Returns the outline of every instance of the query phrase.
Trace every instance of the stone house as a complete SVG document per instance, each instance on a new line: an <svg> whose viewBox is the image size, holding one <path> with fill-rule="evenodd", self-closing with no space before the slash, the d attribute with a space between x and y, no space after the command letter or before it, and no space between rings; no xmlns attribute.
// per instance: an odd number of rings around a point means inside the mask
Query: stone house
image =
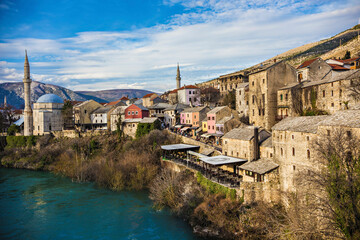
<svg viewBox="0 0 360 240"><path fill-rule="evenodd" d="M52 131L61 131L63 128L63 120L61 111L64 104L63 99L58 96L54 94L45 94L38 99L36 103L33 104L33 135L41 135L48 134Z"/></svg>
<svg viewBox="0 0 360 240"><path fill-rule="evenodd" d="M107 107L112 107L123 106L127 106L127 105L126 101L130 99L125 98L127 97L122 97L122 98L116 101L113 101L105 104L104 106ZM127 100L121 100L123 99L127 99Z"/></svg>
<svg viewBox="0 0 360 240"><path fill-rule="evenodd" d="M92 112L90 116L92 124L92 129L97 129L104 130L108 129L109 114L108 114L111 109L111 106L107 106L109 107L102 107L98 108Z"/></svg>
<svg viewBox="0 0 360 240"><path fill-rule="evenodd" d="M197 106L201 105L200 93L200 89L197 87L193 85L186 85L188 86L184 86L178 89L177 90L178 102L184 104L188 105Z"/></svg>
<svg viewBox="0 0 360 240"><path fill-rule="evenodd" d="M149 110L143 106L138 104L133 104L131 105L125 109L125 119L134 119L138 118L140 119L145 117L149 117Z"/></svg>
<svg viewBox="0 0 360 240"><path fill-rule="evenodd" d="M124 134L131 137L135 138L136 137L136 133L139 123L151 124L155 122L155 121L159 121L158 118L154 117L144 117L143 119L139 118L129 119L125 119L122 123L122 129Z"/></svg>
<svg viewBox="0 0 360 240"><path fill-rule="evenodd" d="M226 123L232 119L233 119L233 118L232 114L231 116L227 116L222 118L221 120L217 121L215 125L215 130L216 128L215 134L219 135L223 135L225 131L225 127L224 127Z"/></svg>
<svg viewBox="0 0 360 240"><path fill-rule="evenodd" d="M328 116L325 115L321 116L288 117L275 125L272 129L272 140L274 151L274 160L279 166L279 174L281 190L284 191L295 191L296 177L299 172L313 167L315 162L314 158L315 154L313 148L313 142L317 137L317 131L321 121L325 120Z"/></svg>
<svg viewBox="0 0 360 240"><path fill-rule="evenodd" d="M116 131L117 129L117 125L120 117L120 121L123 122L125 119L125 111L127 107L128 106L118 106L111 110L110 115L110 126L108 126L108 129L111 129L111 131Z"/></svg>
<svg viewBox="0 0 360 240"><path fill-rule="evenodd" d="M210 112L210 109L206 106L201 106L203 107L199 107L187 108L182 111L180 117L180 123L182 124L186 124L190 125L194 127L200 127L202 123L202 120L206 118L206 115L209 110Z"/></svg>
<svg viewBox="0 0 360 240"><path fill-rule="evenodd" d="M296 70L291 66L283 61L281 61L265 67L261 67L249 75L249 121L257 126L261 126L268 130L276 123L277 109L277 91L283 87L287 84L296 82Z"/></svg>
<svg viewBox="0 0 360 240"><path fill-rule="evenodd" d="M238 84L238 87L235 92L236 102L236 109L239 114L244 116L246 117L248 116L249 108L249 83L248 82L244 83Z"/></svg>
<svg viewBox="0 0 360 240"><path fill-rule="evenodd" d="M164 115L165 109L171 106L170 104L166 103L157 103L153 105L148 107L149 111L150 117L157 117L161 119L164 119Z"/></svg>
<svg viewBox="0 0 360 240"><path fill-rule="evenodd" d="M251 161L259 159L260 155L259 150L259 143L263 142L266 139L272 135L262 128L259 132L258 127L248 126L246 127L233 129L227 133L222 137L222 154L228 156L244 159Z"/></svg>
<svg viewBox="0 0 360 240"><path fill-rule="evenodd" d="M248 162L240 166L238 166L239 172L243 177L243 181L246 182L278 182L279 177L278 172L278 167L280 166L271 160L263 158L259 159L254 161Z"/></svg>
<svg viewBox="0 0 360 240"><path fill-rule="evenodd" d="M245 73L242 69L242 71L239 71L224 75L222 75L218 78L218 82L219 84L218 89L220 90L220 94L221 96L225 95L231 91L237 89L241 83L248 82L248 76L246 71Z"/></svg>
<svg viewBox="0 0 360 240"><path fill-rule="evenodd" d="M181 104L177 103L179 104L171 105L164 109L164 122L167 127L173 127L178 124L180 123L180 113L185 109L190 107L187 105Z"/></svg>
<svg viewBox="0 0 360 240"><path fill-rule="evenodd" d="M267 139L260 143L260 158L265 159L273 159L274 152L273 149L272 141L272 137L267 138Z"/></svg>
<svg viewBox="0 0 360 240"><path fill-rule="evenodd" d="M349 89L353 81L358 81L360 78L360 69L356 70L351 70L339 72L332 70L329 72L319 80L315 81L306 81L294 84L290 84L278 90L278 108L277 112L279 120L287 116L299 116L303 111L315 109L325 111L328 113L332 114L339 110L352 109L359 104L354 98L350 97L350 93Z"/></svg>
<svg viewBox="0 0 360 240"><path fill-rule="evenodd" d="M173 105L173 104L177 104L178 102L178 96L177 92L178 90L177 89L170 91L168 94L167 99L169 102L169 103Z"/></svg>
<svg viewBox="0 0 360 240"><path fill-rule="evenodd" d="M303 186L296 181L300 174L306 174L311 169L318 169L320 163L316 161L317 157L317 153L314 147L315 146L314 142L324 136L329 135L334 131L341 129L347 132L348 136L356 136L360 137L360 110L345 110L343 111L339 111L332 115L292 117L289 117L274 125L272 129L272 140L274 151L274 160L279 166L279 175L281 191L295 191L300 190Z"/></svg>
<svg viewBox="0 0 360 240"><path fill-rule="evenodd" d="M75 126L83 130L92 128L91 115L92 112L96 109L103 106L101 104L93 100L89 100L84 102L74 105L73 110L74 112Z"/></svg>
<svg viewBox="0 0 360 240"><path fill-rule="evenodd" d="M145 95L142 98L142 104L144 107L148 107L153 105L153 100L159 96L155 93L150 93Z"/></svg>
<svg viewBox="0 0 360 240"><path fill-rule="evenodd" d="M216 123L225 117L230 117L232 114L231 110L229 107L225 106L219 106L221 107L216 107L208 112L207 115L207 132L210 133L216 133Z"/></svg>
<svg viewBox="0 0 360 240"><path fill-rule="evenodd" d="M308 60L303 62L302 64L297 67L297 78L298 82L309 81L319 80L320 79L324 76L330 71L332 70L331 66L326 63L323 59L319 58L315 58L315 59Z"/></svg>

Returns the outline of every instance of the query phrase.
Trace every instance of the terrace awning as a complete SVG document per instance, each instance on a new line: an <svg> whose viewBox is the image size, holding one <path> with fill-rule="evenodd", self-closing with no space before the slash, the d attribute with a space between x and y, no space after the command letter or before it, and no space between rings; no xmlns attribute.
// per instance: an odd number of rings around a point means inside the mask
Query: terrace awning
<svg viewBox="0 0 360 240"><path fill-rule="evenodd" d="M208 138L210 137L210 134L206 133L204 134L202 134L201 137Z"/></svg>
<svg viewBox="0 0 360 240"><path fill-rule="evenodd" d="M198 153L190 150L189 149L188 154L199 157L199 158L203 157L207 157L207 156L200 153Z"/></svg>
<svg viewBox="0 0 360 240"><path fill-rule="evenodd" d="M180 125L176 125L175 128L182 128L184 126Z"/></svg>
<svg viewBox="0 0 360 240"><path fill-rule="evenodd" d="M187 144L173 144L171 145L163 145L162 144L161 149L166 151L179 150L195 150L200 148L200 146L193 145Z"/></svg>
<svg viewBox="0 0 360 240"><path fill-rule="evenodd" d="M236 163L240 163L242 164L247 162L247 160L238 158L231 157L227 156L219 155L220 156L206 157L201 157L200 160L211 165L217 166L222 165L232 164Z"/></svg>
<svg viewBox="0 0 360 240"><path fill-rule="evenodd" d="M189 127L185 127L181 129L181 131L185 131L189 129Z"/></svg>

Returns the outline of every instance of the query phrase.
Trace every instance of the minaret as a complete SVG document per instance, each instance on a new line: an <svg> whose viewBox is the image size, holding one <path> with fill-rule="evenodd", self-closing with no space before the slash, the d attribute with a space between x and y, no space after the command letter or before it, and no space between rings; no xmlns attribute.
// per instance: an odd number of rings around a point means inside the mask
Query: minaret
<svg viewBox="0 0 360 240"><path fill-rule="evenodd" d="M177 65L177 73L176 80L177 88L178 90L181 86L181 79L180 75L179 62Z"/></svg>
<svg viewBox="0 0 360 240"><path fill-rule="evenodd" d="M27 51L25 50L24 74L24 80L23 78L24 88L24 99L25 103L24 114L24 136L29 136L33 135L33 117L32 113L30 97L31 93L31 84L32 80L30 78L30 68L27 55Z"/></svg>
<svg viewBox="0 0 360 240"><path fill-rule="evenodd" d="M8 107L7 106L7 99L5 95L4 100L4 108Z"/></svg>

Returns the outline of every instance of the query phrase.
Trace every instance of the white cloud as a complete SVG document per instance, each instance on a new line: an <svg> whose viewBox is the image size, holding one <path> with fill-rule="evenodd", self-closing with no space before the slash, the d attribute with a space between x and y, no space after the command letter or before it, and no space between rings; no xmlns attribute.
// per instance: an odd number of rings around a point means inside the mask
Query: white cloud
<svg viewBox="0 0 360 240"><path fill-rule="evenodd" d="M167 5L182 4L187 8L195 8L199 10L174 16L170 24L124 32L82 32L71 38L51 39L4 39L0 44L0 54L2 59L23 57L25 47L28 51L32 75L35 80L54 83L76 90L123 88L149 89L157 91L163 91L175 87L176 63L180 63L183 82L188 84L205 80L250 66L292 48L333 35L355 24L360 12L360 6L351 0L347 2L329 2L324 8L321 4L326 1L319 0L317 11L302 14L299 9L306 11L311 9L312 1L278 1L240 0L222 1L218 0L190 1L166 0ZM3 67L0 62L0 80L13 79L22 80L22 64L10 63Z"/></svg>

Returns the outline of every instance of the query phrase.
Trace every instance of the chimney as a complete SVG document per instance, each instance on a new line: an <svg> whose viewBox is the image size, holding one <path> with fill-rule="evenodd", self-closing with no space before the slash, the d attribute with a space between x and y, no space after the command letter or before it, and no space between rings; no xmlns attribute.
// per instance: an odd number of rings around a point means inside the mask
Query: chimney
<svg viewBox="0 0 360 240"><path fill-rule="evenodd" d="M254 156L252 160L252 161L260 159L259 158L259 140L258 127L254 126Z"/></svg>

